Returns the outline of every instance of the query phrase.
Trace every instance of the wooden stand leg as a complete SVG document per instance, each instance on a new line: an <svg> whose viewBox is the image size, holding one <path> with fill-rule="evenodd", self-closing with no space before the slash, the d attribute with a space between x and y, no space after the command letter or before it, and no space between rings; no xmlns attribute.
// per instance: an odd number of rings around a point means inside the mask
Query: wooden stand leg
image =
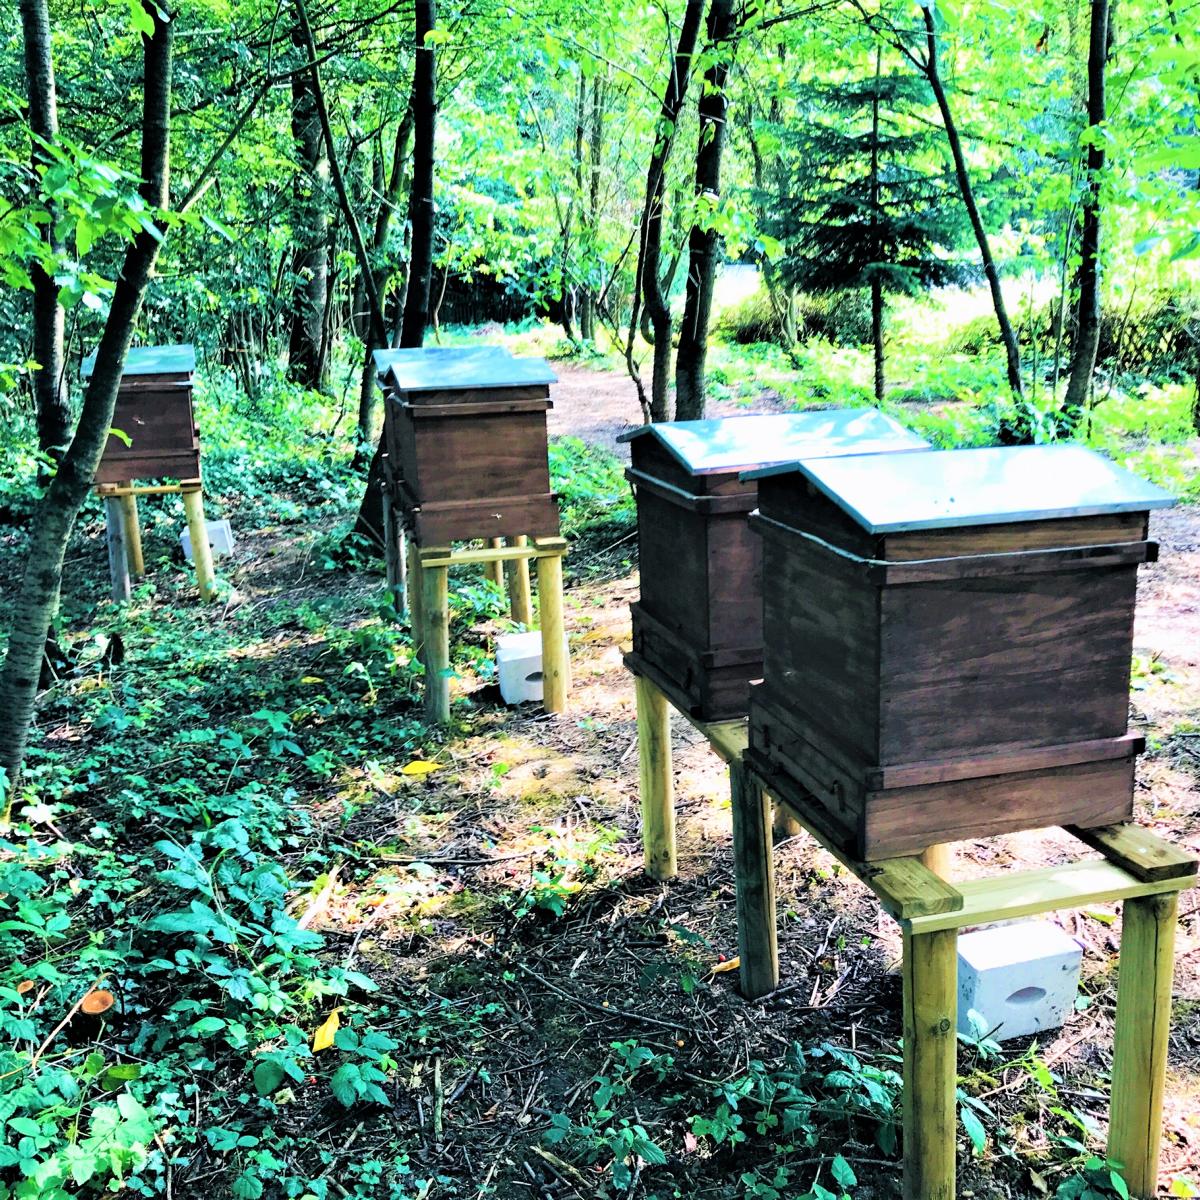
<svg viewBox="0 0 1200 1200"><path fill-rule="evenodd" d="M774 807L772 822L772 829L773 841L777 844L797 836L803 832L803 827L789 811L785 805L779 804Z"/></svg>
<svg viewBox="0 0 1200 1200"><path fill-rule="evenodd" d="M928 847L919 857L921 862L933 873L944 879L950 879L953 867L953 852L951 844L944 843Z"/></svg>
<svg viewBox="0 0 1200 1200"><path fill-rule="evenodd" d="M197 489L183 492L183 498L189 531L195 572L201 599L206 602L215 598L216 592L211 550L208 538L201 491Z"/></svg>
<svg viewBox="0 0 1200 1200"><path fill-rule="evenodd" d="M547 712L560 713L566 712L571 681L569 654L567 650L564 613L562 559L560 554L537 559L539 614L542 642L543 702Z"/></svg>
<svg viewBox="0 0 1200 1200"><path fill-rule="evenodd" d="M665 696L648 680L638 676L636 682L639 770L645 868L648 875L657 880L672 879L677 873L675 824L669 706Z"/></svg>
<svg viewBox="0 0 1200 1200"><path fill-rule="evenodd" d="M423 615L424 588L423 583L423 571L415 542L408 541L406 557L408 563L407 578L408 612L412 643L415 652L423 657L424 622Z"/></svg>
<svg viewBox="0 0 1200 1200"><path fill-rule="evenodd" d="M949 930L918 934L903 933L903 1116L904 1200L955 1200L956 1105L957 931Z"/></svg>
<svg viewBox="0 0 1200 1200"><path fill-rule="evenodd" d="M131 593L128 558L126 544L124 515L120 497L109 497L104 498L108 557L110 570L112 599L118 603L128 602Z"/></svg>
<svg viewBox="0 0 1200 1200"><path fill-rule="evenodd" d="M485 564L485 577L504 593L505 591L505 574L504 563L499 560ZM503 547L505 541L501 538L492 538L488 540L489 549L499 549Z"/></svg>
<svg viewBox="0 0 1200 1200"><path fill-rule="evenodd" d="M422 605L423 658L425 666L425 718L432 724L447 724L450 716L450 659L449 636L448 567L423 566L421 570L423 600Z"/></svg>
<svg viewBox="0 0 1200 1200"><path fill-rule="evenodd" d="M135 576L141 576L145 574L144 560L136 495L131 493L120 496L126 545L126 551L130 572Z"/></svg>
<svg viewBox="0 0 1200 1200"><path fill-rule="evenodd" d="M527 559L506 562L510 602L510 613L512 620L527 627L531 627L533 623L530 583L529 564ZM508 545L515 547L527 546L527 537L523 535L508 539Z"/></svg>
<svg viewBox="0 0 1200 1200"><path fill-rule="evenodd" d="M384 554L386 575L386 586L394 593L396 592L402 575L401 550L394 508L391 498L385 490L382 501Z"/></svg>
<svg viewBox="0 0 1200 1200"><path fill-rule="evenodd" d="M1178 896L1174 893L1127 900L1124 904L1120 953L1108 1157L1122 1166L1122 1173L1132 1195L1143 1199L1156 1196L1167 1054Z"/></svg>
<svg viewBox="0 0 1200 1200"><path fill-rule="evenodd" d="M739 760L729 764L739 953L740 959L740 990L746 998L755 999L776 989L779 981L775 892L771 828L771 806L768 797Z"/></svg>

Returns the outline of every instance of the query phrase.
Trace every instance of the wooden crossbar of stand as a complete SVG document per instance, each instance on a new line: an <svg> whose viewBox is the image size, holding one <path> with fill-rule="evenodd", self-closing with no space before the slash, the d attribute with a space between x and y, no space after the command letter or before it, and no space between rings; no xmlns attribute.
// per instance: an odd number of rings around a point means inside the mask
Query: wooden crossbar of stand
<svg viewBox="0 0 1200 1200"><path fill-rule="evenodd" d="M819 812L748 748L746 721L705 724L682 712L730 766L741 991L750 998L763 996L778 986L774 868L769 823L769 796L791 813L797 823L875 894L884 910L900 924L903 935L904 1200L954 1200L956 1175L957 935L965 927L1120 901L1124 903L1114 1047L1108 1157L1119 1164L1132 1196L1148 1200L1156 1195L1178 893L1197 885L1197 859L1133 824L1066 830L1104 858L953 883L930 868L931 854L866 863L846 852L821 821ZM645 674L636 674L645 867L654 878L669 879L676 869L668 695Z"/></svg>
<svg viewBox="0 0 1200 1200"><path fill-rule="evenodd" d="M95 489L105 506L108 551L113 600L119 603L130 600L132 579L145 573L137 500L140 495L182 495L192 548L193 563L201 599L207 603L216 597L215 577L204 512L202 482L196 479L173 484L98 484Z"/></svg>
<svg viewBox="0 0 1200 1200"><path fill-rule="evenodd" d="M439 725L449 722L451 690L448 581L450 567L483 564L491 580L502 587L506 568L511 619L527 626L533 624L529 563L536 564L539 619L542 644L543 702L547 712L564 713L571 684L570 664L566 644L562 562L569 545L562 537L491 539L484 548L420 547L405 540L402 525L388 514L391 507L385 498L385 514L389 543L396 541L395 551L389 550L388 560L407 560L407 585L399 584L400 597L406 595L414 645L425 667L425 712L427 721ZM399 580L389 564L389 585L396 591Z"/></svg>

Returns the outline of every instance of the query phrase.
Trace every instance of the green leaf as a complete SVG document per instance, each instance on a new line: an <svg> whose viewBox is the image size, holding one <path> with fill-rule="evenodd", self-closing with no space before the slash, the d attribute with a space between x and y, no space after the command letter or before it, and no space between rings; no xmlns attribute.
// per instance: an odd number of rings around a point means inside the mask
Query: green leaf
<svg viewBox="0 0 1200 1200"><path fill-rule="evenodd" d="M962 1124L971 1142L975 1154L981 1154L987 1145L987 1137L986 1130L976 1114L965 1104L960 1106L959 1113Z"/></svg>
<svg viewBox="0 0 1200 1200"><path fill-rule="evenodd" d="M832 1160L830 1166L831 1173L834 1179L842 1188L848 1189L857 1185L857 1178L855 1173L848 1162L841 1154L836 1154Z"/></svg>
<svg viewBox="0 0 1200 1200"><path fill-rule="evenodd" d="M1129 1200L1130 1194L1128 1186L1122 1176L1115 1170L1109 1170L1109 1178L1113 1188L1123 1200Z"/></svg>
<svg viewBox="0 0 1200 1200"><path fill-rule="evenodd" d="M359 1097L362 1084L360 1073L356 1065L347 1063L340 1067L333 1075L330 1080L330 1086L334 1096L344 1107L351 1107Z"/></svg>
<svg viewBox="0 0 1200 1200"><path fill-rule="evenodd" d="M143 34L149 37L154 34L154 22L152 17L145 9L141 0L129 0L130 22L133 32Z"/></svg>
<svg viewBox="0 0 1200 1200"><path fill-rule="evenodd" d="M265 1096L274 1092L282 1082L285 1076L284 1068L276 1062L271 1060L261 1060L255 1065L253 1073L253 1080L255 1088L259 1095Z"/></svg>

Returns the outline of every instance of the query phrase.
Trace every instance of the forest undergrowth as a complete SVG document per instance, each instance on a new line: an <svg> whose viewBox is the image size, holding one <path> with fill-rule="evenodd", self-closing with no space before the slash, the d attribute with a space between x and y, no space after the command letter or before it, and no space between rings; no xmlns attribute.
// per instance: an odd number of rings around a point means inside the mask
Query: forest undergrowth
<svg viewBox="0 0 1200 1200"><path fill-rule="evenodd" d="M569 716L503 707L491 676L490 637L507 626L498 593L476 573L454 579L456 721L445 737L420 724L420 666L378 568L346 535L359 487L332 408L283 388L251 407L219 386L200 396L211 514L233 518L239 541L214 606L201 608L176 540L183 521L177 497L144 504L148 574L124 609L109 604L100 510L87 508L72 548L60 638L22 791L0 847L1 1196L54 1199L106 1190L165 1197L655 1197L870 1199L897 1195L900 1145L898 935L863 890L806 838L780 848L782 989L757 1004L737 996L728 799L719 765L688 730L679 729L680 879L660 886L640 873L634 712L621 657L635 585L629 497L616 459L575 439L555 442L551 462L573 545L567 605L576 683ZM1060 1034L998 1047L984 1024L962 1044L959 1136L963 1194L979 1197L1121 1197L1123 1184L1101 1160L1119 916L1082 913L1071 930L1088 946L1079 1010ZM1138 700L1165 694L1175 715L1152 740L1149 769L1173 773L1173 801L1143 785L1140 801L1165 830L1196 836L1198 763L1188 758L1200 697L1166 660L1140 660ZM1166 1164L1175 1196L1197 1195L1200 996L1183 997L1173 1033ZM32 495L8 483L0 545L0 583L10 596ZM1002 867L1014 849L970 851L968 862ZM1184 949L1196 942L1195 904L1185 900Z"/></svg>

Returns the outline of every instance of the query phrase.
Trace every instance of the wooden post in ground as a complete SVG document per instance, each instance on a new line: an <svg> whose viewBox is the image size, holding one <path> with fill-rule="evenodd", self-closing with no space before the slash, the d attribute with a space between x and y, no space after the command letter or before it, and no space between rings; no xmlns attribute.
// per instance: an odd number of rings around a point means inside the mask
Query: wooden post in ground
<svg viewBox="0 0 1200 1200"><path fill-rule="evenodd" d="M666 697L651 681L636 675L637 720L640 787L645 870L655 880L672 879L677 873L676 845L669 707Z"/></svg>
<svg viewBox="0 0 1200 1200"><path fill-rule="evenodd" d="M905 931L903 937L903 1200L955 1200L956 1102L957 930L947 930L916 934Z"/></svg>
<svg viewBox="0 0 1200 1200"><path fill-rule="evenodd" d="M216 598L215 579L210 544L208 538L201 490L197 487L183 492L183 497L192 550L193 562L201 599L206 602Z"/></svg>
<svg viewBox="0 0 1200 1200"><path fill-rule="evenodd" d="M131 490L120 495L129 572L135 576L142 576L145 572L144 559L136 494ZM132 487L132 483L124 486Z"/></svg>
<svg viewBox="0 0 1200 1200"><path fill-rule="evenodd" d="M104 498L107 548L111 582L111 594L114 602L123 603L130 599L131 592L123 507L119 497L109 496Z"/></svg>
<svg viewBox="0 0 1200 1200"><path fill-rule="evenodd" d="M774 809L771 828L774 843L778 844L802 833L804 828L784 804L775 804Z"/></svg>
<svg viewBox="0 0 1200 1200"><path fill-rule="evenodd" d="M1141 1199L1156 1197L1161 1133L1163 1096L1166 1072L1178 894L1174 892L1126 900L1123 906L1108 1151L1109 1160L1122 1164L1122 1173L1132 1195Z"/></svg>
<svg viewBox="0 0 1200 1200"><path fill-rule="evenodd" d="M566 711L571 681L570 661L566 643L563 586L562 555L557 554L537 559L538 596L542 649L543 701L546 712L561 713Z"/></svg>
<svg viewBox="0 0 1200 1200"><path fill-rule="evenodd" d="M740 990L748 999L755 999L776 989L779 981L775 889L772 846L772 818L770 801L756 779L737 758L729 762L735 885L740 964L739 972Z"/></svg>
<svg viewBox="0 0 1200 1200"><path fill-rule="evenodd" d="M394 593L398 591L403 569L400 559L401 548L393 503L388 490L384 487L382 499L382 514L384 553L386 577L386 586Z"/></svg>
<svg viewBox="0 0 1200 1200"><path fill-rule="evenodd" d="M448 568L444 566L421 566L422 594L422 627L423 659L425 666L425 712L427 721L433 724L447 724L450 716L450 630L448 596Z"/></svg>
<svg viewBox="0 0 1200 1200"><path fill-rule="evenodd" d="M424 598L423 571L416 542L409 540L407 546L408 612L412 645L415 653L423 657L424 624L423 619L423 604Z"/></svg>
<svg viewBox="0 0 1200 1200"><path fill-rule="evenodd" d="M505 572L504 563L498 559L485 564L485 577L504 593L505 591ZM502 548L504 544L504 538L489 538L488 543L489 548L496 550Z"/></svg>
<svg viewBox="0 0 1200 1200"><path fill-rule="evenodd" d="M523 558L506 562L510 603L510 614L513 621L531 628L533 623L529 565L528 559ZM525 534L507 539L510 547L524 547L529 543Z"/></svg>

